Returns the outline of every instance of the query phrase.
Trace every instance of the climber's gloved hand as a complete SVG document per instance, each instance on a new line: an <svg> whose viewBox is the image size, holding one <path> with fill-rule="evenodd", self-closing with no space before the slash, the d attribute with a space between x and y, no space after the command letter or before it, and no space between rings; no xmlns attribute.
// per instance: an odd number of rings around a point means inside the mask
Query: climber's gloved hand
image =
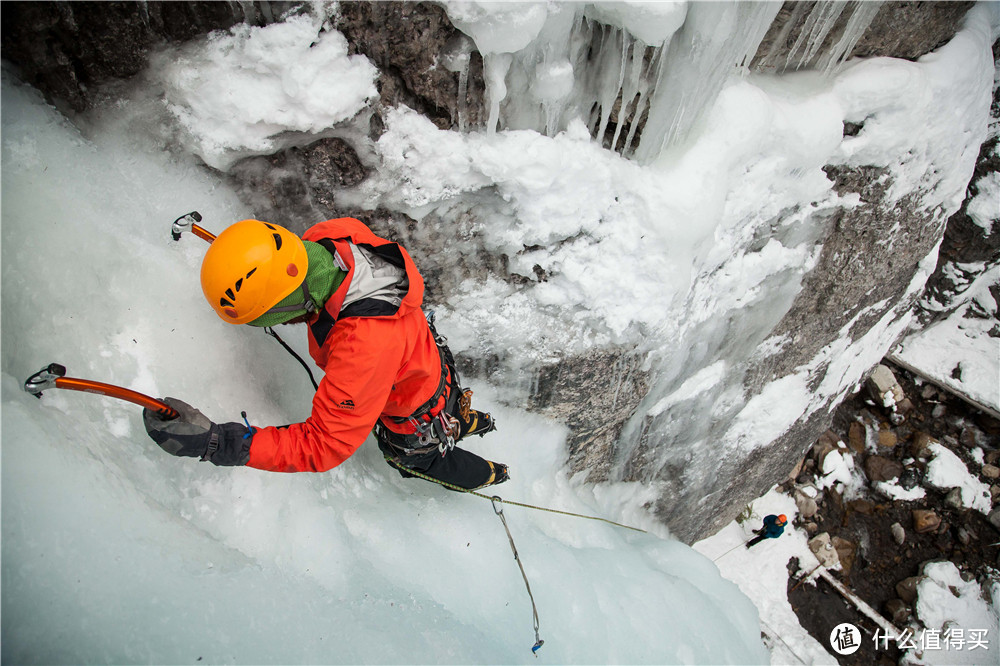
<svg viewBox="0 0 1000 666"><path fill-rule="evenodd" d="M244 466L249 459L249 450L253 434L245 425L238 423L215 424L196 408L178 399L169 397L161 400L177 411L180 416L171 420L163 420L155 413L147 409L143 410L143 422L148 435L166 452L176 456L195 457L223 466Z"/></svg>

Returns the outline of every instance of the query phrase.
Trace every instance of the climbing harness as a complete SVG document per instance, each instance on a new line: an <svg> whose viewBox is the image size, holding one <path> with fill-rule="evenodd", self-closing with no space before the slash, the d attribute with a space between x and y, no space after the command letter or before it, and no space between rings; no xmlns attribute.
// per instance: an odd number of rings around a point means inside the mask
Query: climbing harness
<svg viewBox="0 0 1000 666"><path fill-rule="evenodd" d="M536 641L531 651L536 654L545 642L539 636L539 620L537 610L529 584L505 517L502 507L504 503L515 506L569 516L600 521L616 526L643 533L647 530L615 522L604 518L559 510L506 500L496 495L491 496L437 479L406 466L399 459L386 455L385 459L388 463L405 473L440 485L449 489L487 499L491 502L494 510L500 519L508 536L515 560L518 564L532 605L533 615L533 623Z"/></svg>
<svg viewBox="0 0 1000 666"><path fill-rule="evenodd" d="M415 431L407 437L393 432L380 423L375 428L375 437L393 450L408 456L427 454L436 449L442 457L454 448L461 432L459 421L453 415L456 411L468 420L472 392L462 389L460 377L452 353L447 345L447 338L438 333L434 324L435 312L431 311L425 314L440 357L441 369L439 384L433 395L408 417L391 417L393 422L400 425L409 424ZM431 413L446 393L447 397L443 407L436 415ZM406 447L401 441L419 443L420 446Z"/></svg>

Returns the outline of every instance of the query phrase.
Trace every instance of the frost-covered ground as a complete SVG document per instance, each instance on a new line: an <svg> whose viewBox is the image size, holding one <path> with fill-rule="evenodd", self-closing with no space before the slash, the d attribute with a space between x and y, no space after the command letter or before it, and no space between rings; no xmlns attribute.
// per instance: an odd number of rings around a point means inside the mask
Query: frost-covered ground
<svg viewBox="0 0 1000 666"><path fill-rule="evenodd" d="M3 92L3 656L5 661L514 662L531 660L531 609L501 528L488 503L396 477L370 445L329 474L282 476L171 459L145 439L136 408L88 395L51 390L40 402L20 392L19 382L48 362L62 362L73 374L188 400L217 420L234 420L242 409L258 424L304 419L311 398L306 379L279 347L256 331L226 327L202 301L197 279L201 241L170 242L167 227L176 216L197 208L212 231L251 214L194 156L216 166L315 138L362 107L372 96L373 69L347 54L336 31L294 23L223 34L156 59L143 87L81 122L82 134L5 77ZM395 206L416 216L474 205L487 251L514 253L513 269L531 278L536 264L554 277L515 293L509 284L466 282L444 306L441 321L456 349L516 350L526 364L602 342L671 341L652 361L663 380L645 408L698 434L718 415L738 412L730 444L750 449L847 388L834 381L811 395L799 375L771 388L784 399L766 406L771 392L741 408L737 392L744 359L781 317L816 258L815 240L824 210L841 203L820 168L826 163L879 164L892 168L901 192L916 185L916 172L961 141L968 148L943 164L940 200L957 208L982 109L956 101L979 97L977 72L996 17L981 9L961 39L920 64L879 59L850 64L830 80L811 75L715 79L722 91L684 141L639 163L599 149L564 100L544 99L551 135L527 129L492 134L443 132L405 108L388 113L386 134L361 152L384 165L354 202ZM742 579L742 595L705 557L671 539L641 510L654 491L638 484L586 485L566 477L563 429L514 408L505 387L476 386L478 399L497 416L502 429L474 447L512 466L501 496L606 517L650 529L652 536L511 507L507 513L541 614L542 662L749 662L768 660L757 633L762 628L796 653L825 658L776 601ZM825 350L839 365L828 375L838 381L872 367L904 322L887 322L866 339ZM463 18L480 26L482 38L512 39L518 31L487 13ZM556 26L528 12L523 32L529 43ZM912 127L922 127L916 165L888 158L913 148ZM556 87L568 83L561 59L540 68ZM670 11L641 24L654 33L677 27ZM304 82L320 77L337 96L317 100ZM867 120L864 133L844 142L843 120ZM511 62L491 57L492 84ZM952 123L934 124L943 107L957 107ZM776 231L770 226L780 212L797 209ZM688 78L701 95L713 86ZM771 640L775 662L788 656ZM757 601L768 629L743 593ZM742 562L738 551L717 562Z"/></svg>
<svg viewBox="0 0 1000 666"><path fill-rule="evenodd" d="M741 523L734 521L712 537L695 544L695 549L713 560L725 577L737 583L742 591L753 600L760 612L761 629L775 664L838 664L831 642L820 643L803 630L787 598L788 561L797 557L799 566L796 578L807 577L820 563L808 546L808 536L804 530L790 527L778 539L768 539L747 550L743 544L754 536L751 530L759 527L766 514L785 514L792 525L797 514L796 503L787 495L773 490L752 504L752 513ZM901 633L887 640L903 650L905 663L946 665L996 663L1000 652L1000 621L997 609L987 599L1000 599L1000 586L995 581L988 584L990 589L976 581L964 581L953 563L945 561L929 565L924 571L926 578L918 584L915 612L923 627L897 627ZM941 475L937 482L947 487L964 487L976 481L963 466ZM863 485L865 481L845 465L834 471L841 478L840 489L850 498L850 487ZM877 645L886 650L884 637L862 634L864 641L883 640ZM828 585L814 578L802 584Z"/></svg>

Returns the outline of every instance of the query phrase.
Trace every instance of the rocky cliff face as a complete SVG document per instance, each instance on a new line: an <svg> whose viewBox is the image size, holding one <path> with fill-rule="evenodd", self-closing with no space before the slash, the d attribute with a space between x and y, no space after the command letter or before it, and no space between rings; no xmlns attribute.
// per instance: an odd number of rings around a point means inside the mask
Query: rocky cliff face
<svg viewBox="0 0 1000 666"><path fill-rule="evenodd" d="M489 252L477 233L476 213L470 208L425 216L419 223L401 212L352 210L341 196L364 182L379 166L369 143L383 133L383 112L402 103L416 110L442 129L466 130L483 127L488 114L483 60L471 39L454 27L442 7L431 3L343 2L331 25L347 37L352 52L366 55L380 70L379 95L366 138L351 133L240 162L228 172L258 217L282 220L298 231L318 219L353 214L408 245L429 280L429 300L441 302L468 275L491 276L515 287L527 278L509 269L510 256ZM589 471L590 479L636 481L657 486L660 498L652 507L682 540L694 540L730 520L741 507L786 476L819 434L826 430L836 399L816 408L776 440L745 453L718 453L679 443L664 416L647 416L645 402L657 378L647 362L648 346L602 345L521 369L533 377L526 404L569 425L570 464L575 471ZM857 194L861 205L827 210L814 221L823 250L782 319L739 353L745 404L760 396L768 385L807 366L814 384L825 382L831 361L822 355L840 336L891 335L916 298L912 282L943 235L947 216L943 208L924 205L921 190L902 197L886 195L893 182L882 167L830 165L825 169L839 195ZM147 3L38 2L6 6L3 27L3 57L18 66L24 78L65 109L85 110L99 82L140 72L158 42L182 40L243 21L261 25L277 19L286 3L151 2ZM888 2L853 14L837 4L788 2L776 16L751 65L760 72L827 66L848 55L917 58L951 39L972 3ZM961 246L996 261L996 247L963 238L961 222L952 222L955 231L945 243L942 261L958 261L952 256ZM464 359L478 371L503 379L508 350L485 349ZM597 122L590 129L617 146L613 126L628 95L620 94L609 125ZM844 12L825 24L826 32L817 39L818 11ZM646 116L628 118L625 133L642 134ZM861 379L862 369L835 379L847 388ZM981 168L996 170L995 154L985 150ZM457 250L445 256L435 250L442 237ZM844 126L847 137L863 132L864 121ZM712 424L703 435L725 435L725 424ZM933 289L946 292L952 288L935 279ZM538 266L533 280L545 281L544 271ZM808 39L818 47L807 53L802 46ZM764 352L779 340L781 353ZM933 174L927 174L927 188L934 188ZM704 468L693 479L691 468Z"/></svg>

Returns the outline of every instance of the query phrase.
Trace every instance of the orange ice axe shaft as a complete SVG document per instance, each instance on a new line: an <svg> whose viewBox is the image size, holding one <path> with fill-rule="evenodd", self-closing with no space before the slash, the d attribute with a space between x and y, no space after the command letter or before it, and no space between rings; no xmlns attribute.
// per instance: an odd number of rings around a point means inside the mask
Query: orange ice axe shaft
<svg viewBox="0 0 1000 666"><path fill-rule="evenodd" d="M119 399L139 405L155 413L162 420L166 421L175 419L180 415L177 411L162 401L132 390L109 384L84 379L65 377L66 368L60 364L52 363L27 379L24 384L24 390L40 398L43 390L55 388L93 393Z"/></svg>

